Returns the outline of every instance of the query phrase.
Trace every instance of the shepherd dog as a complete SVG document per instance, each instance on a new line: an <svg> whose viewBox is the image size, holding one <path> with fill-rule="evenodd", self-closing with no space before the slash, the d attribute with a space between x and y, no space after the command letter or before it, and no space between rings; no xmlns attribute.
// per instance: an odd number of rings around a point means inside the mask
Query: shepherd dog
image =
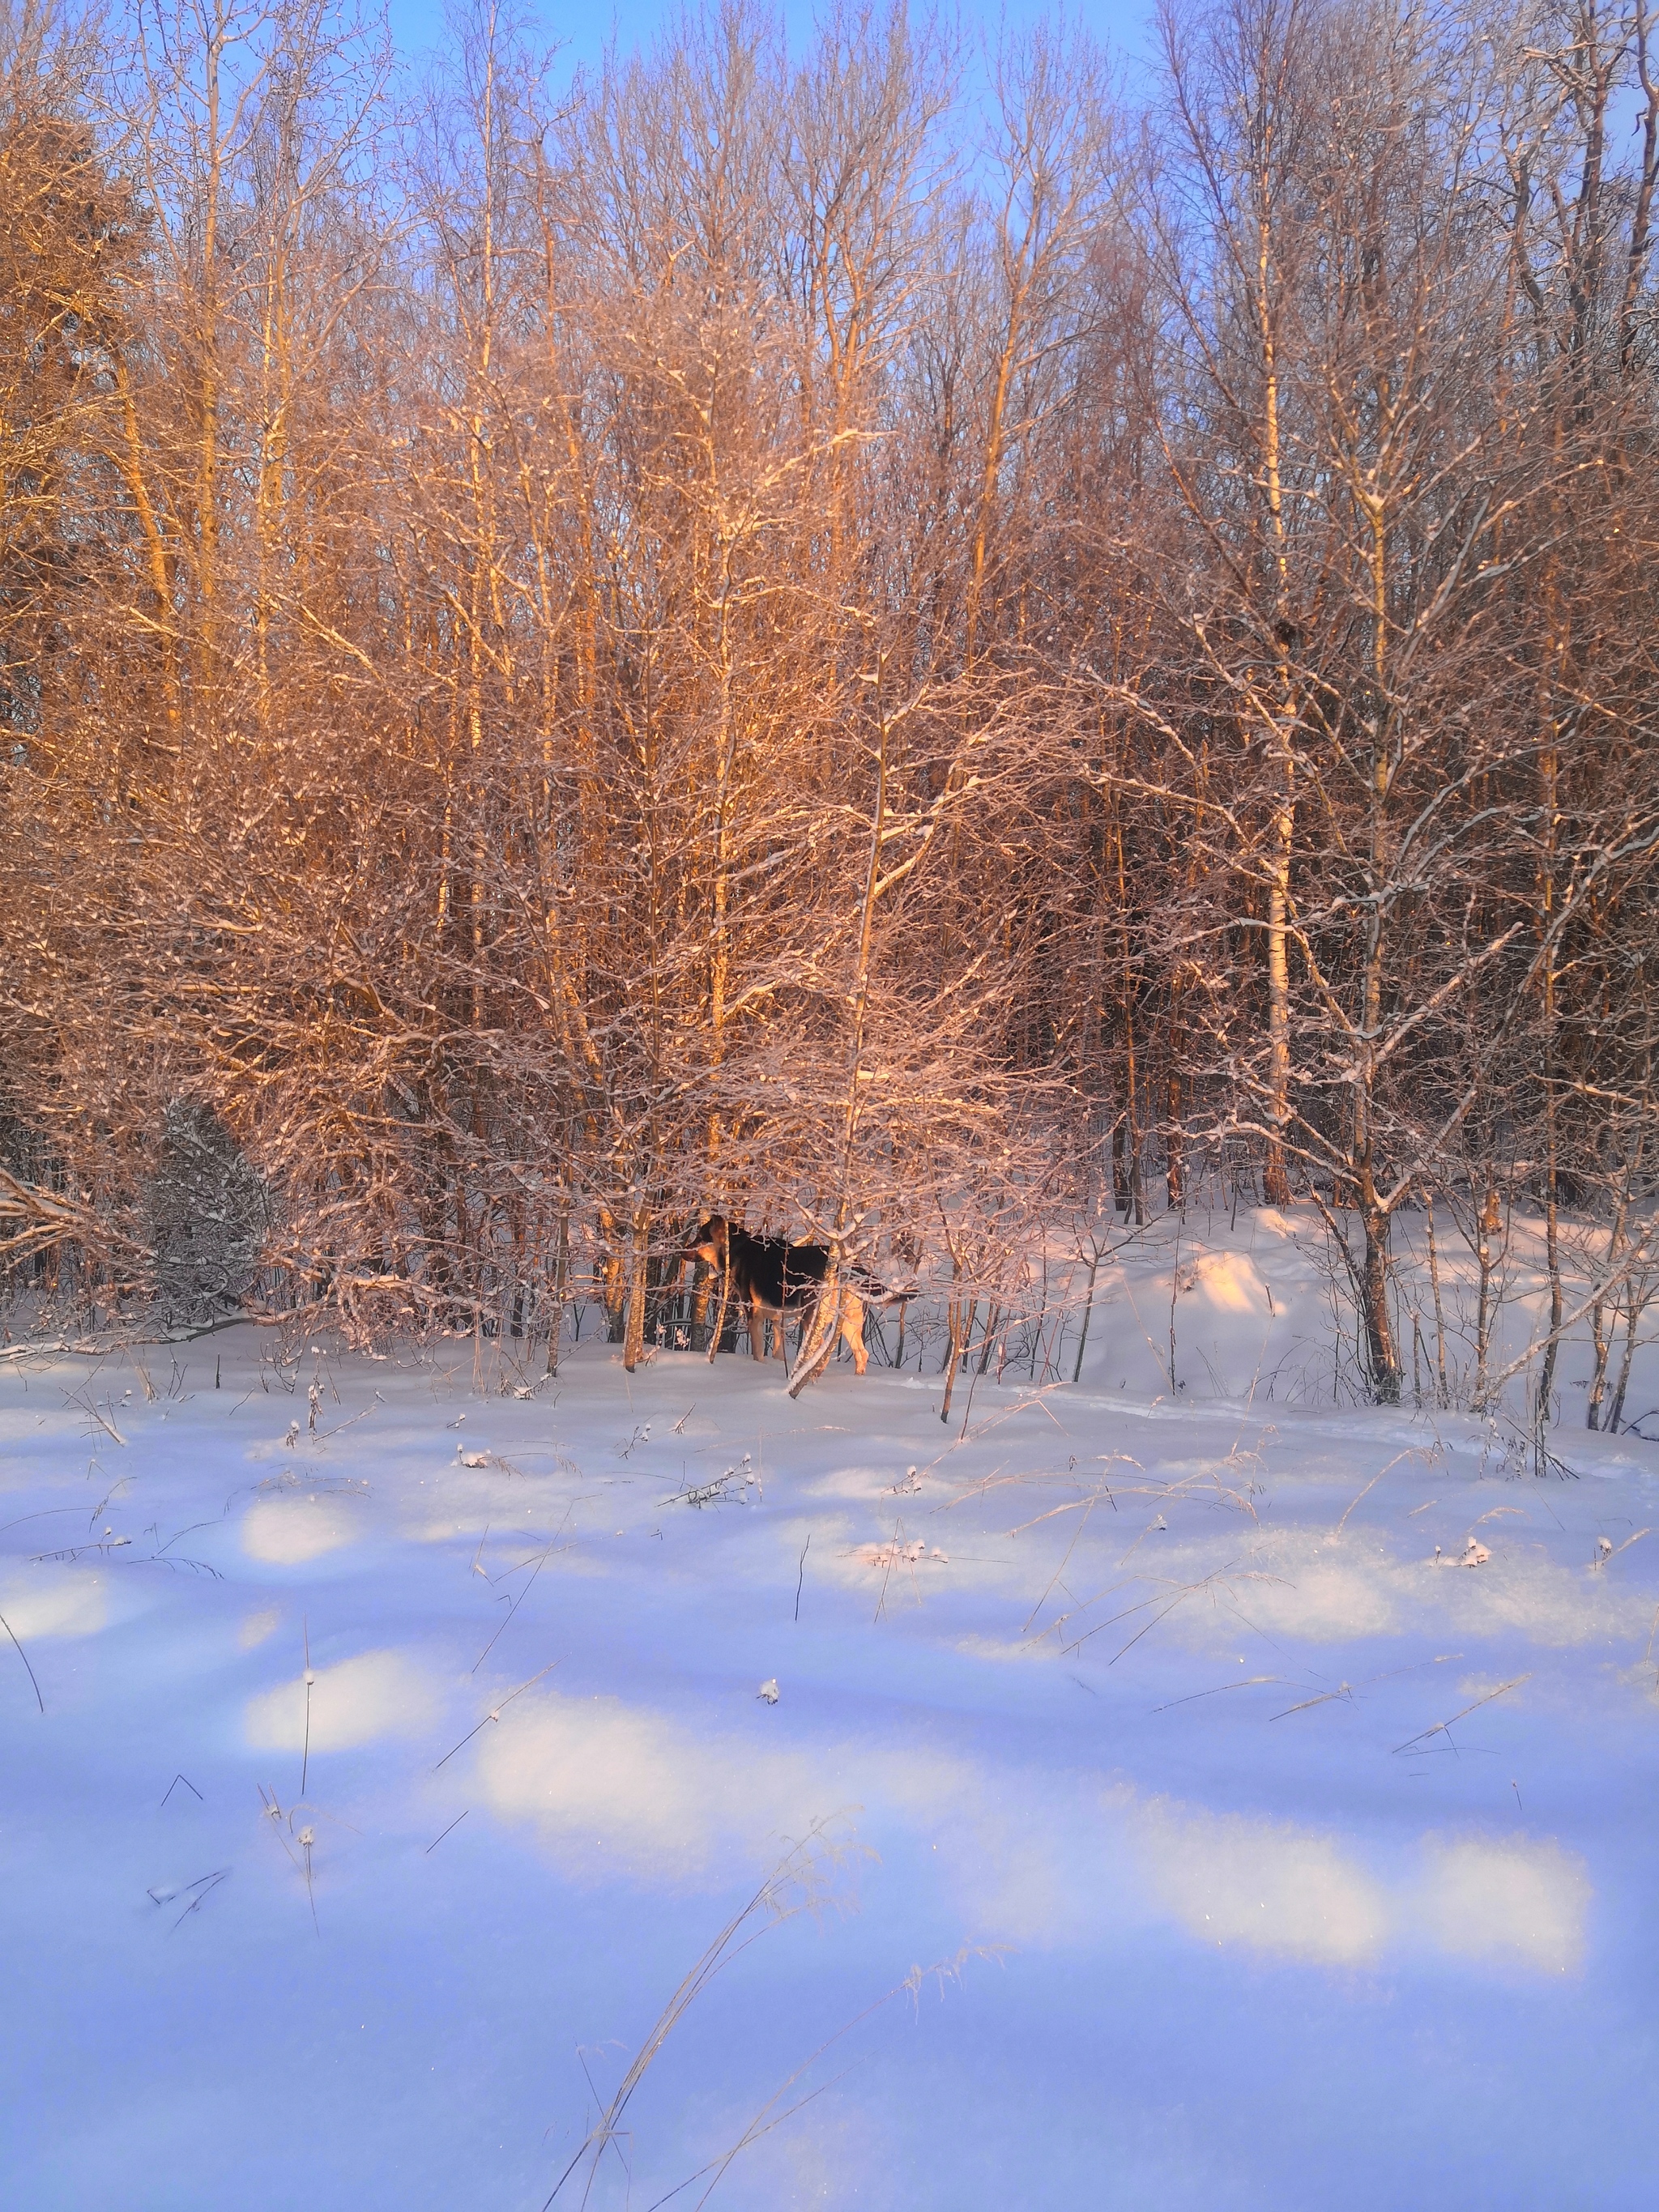
<svg viewBox="0 0 1659 2212"><path fill-rule="evenodd" d="M685 1256L699 1259L721 1276L725 1296L734 1298L745 1311L753 1358L766 1359L769 1328L779 1358L783 1358L786 1316L809 1312L822 1294L831 1255L824 1249L773 1237L756 1237L715 1214L696 1229L685 1248ZM844 1275L839 1284L840 1301L839 1334L848 1346L860 1376L866 1371L868 1355L864 1342L864 1316L869 1292L855 1290Z"/></svg>

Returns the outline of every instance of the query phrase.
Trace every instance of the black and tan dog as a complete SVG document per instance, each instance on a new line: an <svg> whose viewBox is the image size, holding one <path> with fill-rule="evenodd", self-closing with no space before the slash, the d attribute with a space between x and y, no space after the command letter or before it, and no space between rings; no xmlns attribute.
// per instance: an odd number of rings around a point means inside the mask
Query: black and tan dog
<svg viewBox="0 0 1659 2212"><path fill-rule="evenodd" d="M730 1297L745 1310L753 1357L765 1359L769 1328L779 1358L784 1357L785 1316L811 1310L823 1291L830 1255L823 1247L791 1243L782 1237L756 1237L716 1214L703 1223L687 1243L686 1255L702 1260L720 1277L723 1299ZM839 1334L850 1350L858 1375L865 1374L868 1357L863 1337L866 1297L844 1275L839 1284Z"/></svg>

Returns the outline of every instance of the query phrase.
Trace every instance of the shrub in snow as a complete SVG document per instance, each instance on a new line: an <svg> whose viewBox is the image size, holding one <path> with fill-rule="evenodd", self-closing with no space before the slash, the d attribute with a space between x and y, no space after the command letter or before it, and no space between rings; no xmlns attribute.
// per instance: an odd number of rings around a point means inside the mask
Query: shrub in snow
<svg viewBox="0 0 1659 2212"><path fill-rule="evenodd" d="M199 1322L240 1304L256 1278L270 1224L270 1204L267 1184L212 1109L177 1098L167 1108L153 1170L145 1190L157 1298L169 1323Z"/></svg>

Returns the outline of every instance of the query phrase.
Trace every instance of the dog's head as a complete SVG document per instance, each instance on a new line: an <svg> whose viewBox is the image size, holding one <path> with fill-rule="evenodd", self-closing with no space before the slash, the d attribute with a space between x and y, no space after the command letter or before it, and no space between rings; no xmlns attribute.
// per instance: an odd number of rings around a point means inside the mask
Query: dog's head
<svg viewBox="0 0 1659 2212"><path fill-rule="evenodd" d="M726 1263L728 1249L727 1224L723 1217L716 1215L709 1218L691 1234L684 1249L684 1257L698 1259L711 1267L723 1267Z"/></svg>

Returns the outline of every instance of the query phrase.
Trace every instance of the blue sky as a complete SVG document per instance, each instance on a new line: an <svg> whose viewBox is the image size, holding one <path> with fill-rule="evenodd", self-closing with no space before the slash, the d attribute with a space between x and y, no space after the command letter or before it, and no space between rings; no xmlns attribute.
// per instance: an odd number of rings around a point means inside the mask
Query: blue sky
<svg viewBox="0 0 1659 2212"><path fill-rule="evenodd" d="M561 61L568 68L597 62L612 37L624 49L647 44L662 22L676 11L672 0L594 0L592 6L571 5L568 0L528 0L526 13L539 25L549 44L559 46ZM1132 55L1142 41L1152 15L1151 0L1097 0L1074 12L1113 48ZM390 25L400 53L410 59L444 40L444 0L386 0ZM1051 11L1037 0L1009 0L1007 6L961 5L960 18L965 29L994 34L1001 20L1015 27ZM786 14L797 37L811 27L812 8L800 0L786 0Z"/></svg>

